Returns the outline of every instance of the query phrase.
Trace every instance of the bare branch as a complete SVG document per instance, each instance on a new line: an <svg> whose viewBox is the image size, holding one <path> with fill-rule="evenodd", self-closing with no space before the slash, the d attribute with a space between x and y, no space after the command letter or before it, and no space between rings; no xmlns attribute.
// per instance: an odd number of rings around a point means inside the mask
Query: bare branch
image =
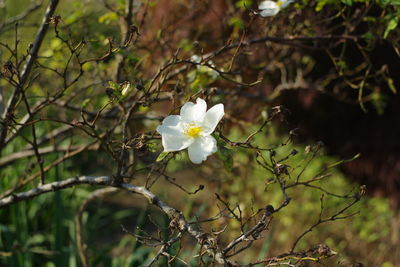
<svg viewBox="0 0 400 267"><path fill-rule="evenodd" d="M27 200L39 196L43 194L60 190L82 184L87 184L95 186L112 186L118 188L124 189L131 192L139 194L146 198L151 204L156 206L164 212L171 219L170 226L172 228L176 228L183 232L187 232L196 239L198 243L203 245L219 264L227 264L228 262L219 249L217 240L211 236L197 229L192 225L187 222L181 211L179 211L162 201L155 195L144 187L124 183L117 185L113 184L113 179L109 176L81 176L79 177L71 178L61 181L46 184L25 192L13 194L13 195L0 199L0 208L8 206L17 202Z"/></svg>
<svg viewBox="0 0 400 267"><path fill-rule="evenodd" d="M0 158L0 168L7 166L14 163L16 161L24 158L31 157L35 155L35 150L34 152L32 149L22 150L11 154L4 157ZM80 149L86 145L71 145L65 146L49 146L37 149L40 154L41 155L51 153L62 152L66 152ZM90 147L86 148L86 150L97 150L98 148L99 147L95 145Z"/></svg>
<svg viewBox="0 0 400 267"><path fill-rule="evenodd" d="M14 24L30 15L36 10L41 7L42 3L40 2L41 3L36 3L34 4L29 8L23 12L17 15L6 20L2 23L0 25L0 31L4 28L6 27Z"/></svg>
<svg viewBox="0 0 400 267"><path fill-rule="evenodd" d="M13 111L14 113L15 106L20 98L21 91L24 90L24 86L27 81L31 71L34 63L37 58L39 50L49 27L50 18L52 17L58 4L59 0L51 0L49 5L42 20L41 26L37 32L35 41L30 49L26 64L25 64L18 82L18 86L14 90L10 98L2 115L2 119L4 120L4 124L1 130L0 137L0 147L2 147L5 139L7 135L7 131L8 127L7 123L11 118Z"/></svg>

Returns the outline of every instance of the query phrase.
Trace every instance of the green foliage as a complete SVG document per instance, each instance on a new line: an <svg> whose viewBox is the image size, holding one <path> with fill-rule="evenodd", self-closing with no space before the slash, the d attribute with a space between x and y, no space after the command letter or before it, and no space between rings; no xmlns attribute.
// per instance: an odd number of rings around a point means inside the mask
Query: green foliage
<svg viewBox="0 0 400 267"><path fill-rule="evenodd" d="M229 25L233 27L238 29L242 29L244 28L244 24L242 19L239 17L231 17L229 20Z"/></svg>
<svg viewBox="0 0 400 267"><path fill-rule="evenodd" d="M158 162L163 160L168 154L168 152L161 152L157 158L156 161Z"/></svg>
<svg viewBox="0 0 400 267"><path fill-rule="evenodd" d="M388 21L383 37L386 38L388 37L389 33L397 28L400 14L400 12L396 13L398 14L393 14L397 17L390 18Z"/></svg>
<svg viewBox="0 0 400 267"><path fill-rule="evenodd" d="M253 2L252 0L240 0L236 2L235 5L238 8L247 8L251 6Z"/></svg>
<svg viewBox="0 0 400 267"><path fill-rule="evenodd" d="M112 94L111 99L120 102L124 100L130 96L130 94L133 90L132 86L131 86L130 82L127 81L120 84L117 83L112 81L109 81L108 83L109 87L111 90Z"/></svg>
<svg viewBox="0 0 400 267"><path fill-rule="evenodd" d="M232 170L233 164L233 153L232 149L230 149L224 146L219 146L219 148L217 154L218 159L222 161L224 165L224 166L228 171Z"/></svg>
<svg viewBox="0 0 400 267"><path fill-rule="evenodd" d="M388 199L376 198L369 198L365 203L366 208L361 210L359 216L355 217L352 226L354 230L358 232L360 238L370 243L375 242L379 240L384 240L389 238L390 230L390 219L393 214L389 207ZM374 212L369 212L372 210Z"/></svg>
<svg viewBox="0 0 400 267"><path fill-rule="evenodd" d="M190 84L190 88L191 88L193 92L197 92L201 89L213 83L218 77L218 73L214 70L213 69L206 66L197 66L199 67L194 70L190 71L187 76L188 83Z"/></svg>
<svg viewBox="0 0 400 267"><path fill-rule="evenodd" d="M98 18L99 23L104 24L109 24L113 22L118 21L118 15L114 12L109 12L107 13Z"/></svg>
<svg viewBox="0 0 400 267"><path fill-rule="evenodd" d="M100 2L90 0L90 5L83 1L63 2L60 12L62 19L57 38L53 25L42 47L34 73L35 78L28 91L28 102L33 104L62 90L66 100L53 103L46 109L35 115L33 119L46 118L35 123L37 136L43 137L61 124L44 119L55 118L77 127L67 137L49 141L49 146L64 146L85 145L96 138L100 141L98 149L79 154L56 165L48 173L46 182L57 181L80 174L114 174L117 167L116 159L105 152L110 150L117 154L123 146L127 151L149 155L148 159L133 154L134 162L129 168L140 170L127 181L134 183L153 176L162 181L151 189L178 209L191 221L213 217L221 211L213 194L218 192L227 202L240 208L247 217L268 204L278 207L283 199L275 176L256 162L270 159L273 150L275 159L285 159L283 167L289 169L291 176L282 174L288 184L301 175L301 182L328 168L332 175L314 185L328 190L341 196L359 185L349 182L340 169L342 160L329 156L315 145L285 144L289 138L270 125L254 137L254 145L267 148L257 155L254 150L241 148L228 143L215 134L218 144L218 151L206 165L198 167L190 163L186 152L160 153L161 143L154 130L159 121L159 115L169 111L164 103L154 104L158 98L174 100L173 108L179 107L184 99L202 94L212 102L226 102L230 109L223 132L230 140L243 141L260 127L259 118L252 118L252 110L241 119L233 117L236 107L242 104L240 99L228 97L242 94L260 97L254 102L270 103L267 93L253 94L257 86L249 88L240 82L230 84L222 77L232 74L217 71L213 62L197 62L188 66L189 71L178 72L163 85L160 81L167 77L162 74L154 83L158 89L149 93L150 79L173 53L163 53L165 48L171 46L167 29L152 29L158 33L149 37L139 28L140 35L147 43L134 42L131 49L124 49L116 30L119 12L124 12L125 0L110 1L113 11L100 7ZM23 202L0 210L0 266L81 266L76 243L76 226L74 221L77 210L94 189L90 187L82 186L73 189L45 194L31 201ZM166 240L174 234L168 230L169 222L165 215L144 205L145 200L131 199L131 195L122 194L91 203L83 214L83 235L92 266L137 266L149 263L158 251L121 230L121 224L137 235L149 234ZM312 244L323 243L340 249L341 257L352 257L350 248L355 242L361 250L390 239L392 212L386 199L366 198L360 205L348 211L361 213L345 221L334 221L331 227L316 227L298 246L307 250ZM317 221L323 194L324 208L323 216L328 216L342 208L347 203L317 188L300 187L289 192L294 201L274 217L273 224L262 241L243 257L250 259L266 257L286 250L300 232ZM383 38L390 42L398 37L399 1L324 0L312 1L302 0L294 3L293 22L279 21L262 26L268 30L268 36L292 36L292 32L310 37L316 32L311 19L301 22L309 28L303 32L295 28L300 11L311 7L319 15L329 11L351 25L351 11L359 5L378 5L383 11L384 16L367 16L363 18L368 30L362 33L368 51ZM263 56L288 53L289 57L302 61L300 67L284 61L263 62L247 66L245 54L258 57L260 50L243 45L246 50L214 60L218 66L232 65L232 72L240 81L248 79L246 69L263 69L261 76L269 76L263 80L285 79L282 68L277 75L272 68L286 66L288 76L293 75L291 67L307 70L313 69L317 63L312 54L302 54L268 44L268 49ZM40 170L35 157L27 157L1 169L0 186L1 193L18 185L18 191L29 190L37 185ZM229 15L220 19L226 22L226 30L233 40L246 29L246 37L253 33L246 21L248 9L258 1L240 0L231 3ZM196 29L176 41L176 58L181 59L199 52L204 53L211 49L206 42L194 40L208 34ZM168 253L173 256L178 254L193 266L199 266L199 245L193 245L192 240L183 239L169 248ZM221 242L227 242L241 234L240 223L228 218L211 222L209 232L228 229L221 237ZM386 92L377 91L367 83L363 100L372 104L379 114L383 114L390 98ZM31 147L32 137L31 127L26 127L16 139L2 151L5 156ZM127 125L133 136L122 141L122 127L111 120L115 115L120 123L128 101L138 95L139 100ZM346 79L354 74L355 68L348 58L332 57L337 71ZM165 172L190 192L194 192L204 184L207 190L201 190L195 194L184 193L159 175L158 164L165 164ZM113 107L103 111L107 116L102 125L82 125L83 113L90 122L108 105ZM60 79L53 79L65 73L65 82L70 82L82 71L86 75L80 83L67 88ZM45 154L42 159L47 166L72 151ZM20 31L23 52L32 40L33 34L30 28ZM381 74L393 95L397 92L395 81L386 71ZM24 10L14 1L6 1L7 8L17 14ZM114 78L114 71L120 58L124 59L121 69L123 79ZM71 57L70 47L74 47L85 62L81 66L76 57ZM2 79L0 83L7 98L10 93L9 86ZM24 106L14 114L17 121L26 113ZM8 32L4 37L6 43L12 44L14 36ZM163 257L153 266L167 266L167 261ZM2 63L11 57L2 50L0 54ZM375 254L383 254L388 246L377 247ZM214 93L213 86L227 89L221 94ZM186 266L176 258L170 266ZM149 9L156 6L160 1L147 1ZM35 175L37 177L22 185L18 183ZM218 40L212 45L226 45L225 41ZM212 265L212 258L205 258L206 265ZM72 109L58 109L69 104ZM141 21L135 19L133 25L140 25ZM184 93L177 90L183 83ZM30 22L37 23L37 18L33 16ZM147 89L140 89L140 80ZM384 262L385 267L392 266L390 262ZM263 18L256 17L255 21L259 23ZM268 88L277 86L271 82ZM143 136L136 144L137 136ZM137 120L146 116L150 119ZM114 46L110 49L110 39Z"/></svg>

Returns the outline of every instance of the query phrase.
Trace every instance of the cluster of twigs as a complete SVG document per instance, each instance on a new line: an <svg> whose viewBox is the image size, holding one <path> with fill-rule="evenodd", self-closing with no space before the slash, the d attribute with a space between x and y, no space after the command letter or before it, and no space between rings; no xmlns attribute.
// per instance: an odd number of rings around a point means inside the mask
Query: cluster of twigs
<svg viewBox="0 0 400 267"><path fill-rule="evenodd" d="M304 251L296 251L298 243L315 228L327 222L348 218L355 214L346 212L360 200L361 192L338 195L315 184L329 177L328 171L334 166L329 166L313 177L305 179L303 175L308 165L318 154L320 146L311 147L309 153L310 157L296 177L291 177L292 171L286 161L298 153L295 149L282 159L276 156L276 149L287 145L294 133L292 131L288 141L273 147L261 147L254 142L255 136L262 134L274 118L284 117L288 111L282 106L273 107L269 116L259 129L242 141L231 141L220 128L217 133L220 139L233 149L245 149L256 153L256 162L272 177L268 182L278 184L283 200L277 208L269 204L246 217L238 204L234 205L217 193L216 199L221 207L217 216L199 221L191 222L178 210L150 191L153 184L161 177L188 194L195 194L204 188L191 192L176 182L166 171L167 164L177 155L172 153L159 162L155 161L158 154L149 148L151 143L160 139L154 131L145 132L132 128L132 124L140 125L145 120L161 121L161 117L140 111L139 106L148 107L171 100L176 108L182 104L183 95L179 91L177 79L198 65L205 66L217 72L222 82L236 88L254 87L260 84L260 80L245 82L236 78L238 73L234 69L222 70L210 64L208 60L217 60L233 52L230 62L234 62L239 51L246 51L254 45L272 42L295 47L312 42L358 41L362 36L352 35L261 37L246 40L245 33L238 42L228 42L216 50L203 54L201 62L195 62L188 57L183 57L179 49L145 82L143 77L130 82L125 72L130 53L136 49L141 49L140 38L146 21L149 1L138 7L133 0L126 1L126 7L123 11L104 0L105 8L117 14L120 22L120 42L108 37L108 43L101 54L92 55L88 52L90 43L88 39L76 39L56 10L59 0L51 0L44 14L33 43L24 51L20 44L20 22L39 9L42 4L34 5L21 14L0 24L0 32L14 26L14 45L0 41L0 45L8 54L8 60L2 63L1 77L5 82L3 95L7 101L1 101L0 160L0 169L25 160L29 164L24 174L13 178L10 186L0 191L0 207L5 207L49 193L84 184L105 188L94 191L81 206L76 215L77 240L81 261L84 266L90 265L83 235L81 216L90 201L118 190L125 190L142 196L168 216L171 238L167 240L147 234L132 233L123 226L123 230L145 244L159 249L147 266L155 264L162 256L170 263L178 261L185 265L190 265L177 255L169 255L168 248L181 241L184 235L191 235L200 247L198 255L199 263L229 266L253 266L257 264L272 266L285 263L293 265L306 261L318 262L336 253L323 244ZM232 259L249 248L269 230L275 214L282 211L291 201L290 190L296 187L306 187L321 191L321 208L318 220L297 237L289 251L279 255L253 261L245 264ZM49 171L60 164L89 151L96 151L109 159L108 174L104 176L81 176L50 182ZM201 229L200 224L223 218L237 221L240 226L240 234L228 242L222 242L220 237L229 227L210 233ZM62 68L50 66L40 52L46 39L50 34L61 43L65 60ZM91 97L88 88L104 88L99 95L108 97L108 101L96 110L89 110L86 105L80 105L86 97ZM324 194L340 198L348 203L341 209L327 217L323 216L324 204ZM228 102L234 100L227 97L233 94L253 98L236 90L206 88L190 95L192 99L199 95L209 98L214 95L225 95ZM100 70L86 71L85 68L91 64L106 65L108 61L115 61L113 74L96 77ZM114 81L115 85L132 87L129 95L124 99L115 93L116 88L106 88L109 81ZM44 95L38 97L31 88L43 85L55 87ZM135 178L142 172L147 172L148 178L143 185L137 184ZM18 147L17 141L26 144L9 154L5 148ZM47 122L52 128L45 133L37 131ZM237 121L227 111L226 122L233 124ZM62 155L52 160L46 155ZM74 142L73 136L77 136L82 141ZM42 72L49 75L42 81ZM138 162L144 163L145 167L138 167ZM140 19L133 20L140 13Z"/></svg>

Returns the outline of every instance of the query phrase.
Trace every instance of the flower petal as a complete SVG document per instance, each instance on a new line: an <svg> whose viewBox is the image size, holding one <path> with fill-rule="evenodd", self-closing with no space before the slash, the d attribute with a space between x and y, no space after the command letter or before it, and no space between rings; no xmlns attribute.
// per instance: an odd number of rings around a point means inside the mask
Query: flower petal
<svg viewBox="0 0 400 267"><path fill-rule="evenodd" d="M263 17L273 16L277 14L280 10L280 9L279 5L275 2L267 0L268 1L262 1L264 2L260 3L259 8L261 10L260 15Z"/></svg>
<svg viewBox="0 0 400 267"><path fill-rule="evenodd" d="M188 102L184 104L180 111L180 114L183 120L190 123L191 122L202 122L204 118L206 112L207 106L206 102L202 99L197 97L196 104L189 102Z"/></svg>
<svg viewBox="0 0 400 267"><path fill-rule="evenodd" d="M280 0L281 4L281 8L286 8L289 4L293 2L295 0Z"/></svg>
<svg viewBox="0 0 400 267"><path fill-rule="evenodd" d="M203 60L202 59L200 56L196 55L192 55L190 59L192 62L199 63Z"/></svg>
<svg viewBox="0 0 400 267"><path fill-rule="evenodd" d="M194 139L196 140L189 146L188 151L189 157L192 162L196 164L200 164L201 162L206 160L208 156L216 152L217 150L217 143L213 136L208 135L210 136L205 136Z"/></svg>
<svg viewBox="0 0 400 267"><path fill-rule="evenodd" d="M182 133L184 132L182 118L178 115L170 115L163 120L162 125L157 126L157 130L162 136L162 143L164 148L164 152L178 151L186 148L194 142L187 137Z"/></svg>
<svg viewBox="0 0 400 267"><path fill-rule="evenodd" d="M183 136L183 129L182 120L181 116L177 115L172 115L168 116L163 120L162 125L157 126L157 131L161 134L165 134L179 136Z"/></svg>
<svg viewBox="0 0 400 267"><path fill-rule="evenodd" d="M202 124L202 126L204 129L204 134L207 135L211 134L215 129L217 125L224 115L224 105L222 104L218 104L216 105L215 105L207 111L204 120Z"/></svg>
<svg viewBox="0 0 400 267"><path fill-rule="evenodd" d="M190 146L194 141L192 138L188 138L182 135L182 136L171 135L167 134L162 134L162 144L164 148L164 152L169 152L182 150Z"/></svg>

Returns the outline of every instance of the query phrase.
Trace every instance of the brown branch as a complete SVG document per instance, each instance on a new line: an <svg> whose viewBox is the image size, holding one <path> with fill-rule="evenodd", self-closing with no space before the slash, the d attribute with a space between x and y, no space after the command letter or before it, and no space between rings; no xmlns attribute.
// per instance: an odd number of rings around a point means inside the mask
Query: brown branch
<svg viewBox="0 0 400 267"><path fill-rule="evenodd" d="M29 121L42 109L52 102L53 100L48 99L44 99L44 100L39 101L33 105L32 104L31 110L32 108L32 114L25 114L20 121L16 125L12 125L12 133L5 137L5 140L2 144L0 140L0 150L1 150L6 146L20 134L21 130L22 130L27 126Z"/></svg>
<svg viewBox="0 0 400 267"><path fill-rule="evenodd" d="M36 3L29 8L23 12L17 15L6 20L2 23L0 25L0 31L4 28L8 26L12 25L25 18L33 13L33 12L41 7L42 3Z"/></svg>
<svg viewBox="0 0 400 267"><path fill-rule="evenodd" d="M223 250L223 252L226 257L230 257L237 254L243 250L241 250L236 252L228 256L227 253L234 248L239 244L245 241L250 241L250 244L251 243L259 237L262 231L264 231L268 226L267 219L275 212L272 210L266 209L265 212L259 221L250 229L229 243ZM249 240L249 237L253 238Z"/></svg>
<svg viewBox="0 0 400 267"><path fill-rule="evenodd" d="M0 148L3 147L4 142L7 135L8 127L8 123L11 119L13 112L14 114L16 104L17 104L20 98L21 91L24 90L24 86L27 81L33 66L33 65L37 58L39 50L49 27L49 23L50 19L53 15L58 4L59 0L51 0L49 5L42 20L41 25L36 35L36 39L31 48L28 55L26 64L25 64L20 76L19 81L7 103L6 107L2 115L2 119L4 120L4 124L2 127L0 135Z"/></svg>
<svg viewBox="0 0 400 267"><path fill-rule="evenodd" d="M245 47L255 44L269 42L279 43L285 45L292 45L299 44L295 42L316 41L344 40L349 40L356 41L364 38L365 37L354 35L329 35L325 36L298 36L276 37L271 37L269 36L265 37L246 41L242 41L235 43L228 44L220 48L219 49L203 55L203 58L206 60L213 58L230 50L240 47L240 46ZM168 74L165 80L169 80L179 74L185 71L190 68L190 65L185 65L181 67Z"/></svg>
<svg viewBox="0 0 400 267"><path fill-rule="evenodd" d="M323 204L323 199L321 196L321 209L319 217L317 221L300 235L297 238L293 244L291 249L290 252L294 252L295 249L298 243L303 237L309 233L316 227L324 223L337 220L345 219L350 217L353 216L358 213L358 212L340 216L341 215L345 212L351 207L355 205L356 203L360 201L360 197L355 197L353 201L337 212L333 215L329 217L324 219L322 218Z"/></svg>
<svg viewBox="0 0 400 267"><path fill-rule="evenodd" d="M37 143L37 139L36 128L35 124L31 124L32 141L28 142L31 143L32 148L36 157L37 162L39 166L40 172L40 183L43 184L45 183L45 174L43 164L43 158L42 158L40 153L39 152L39 147ZM27 112L31 117L32 115L31 109L30 107L24 91L22 90L21 92L23 100L25 104Z"/></svg>
<svg viewBox="0 0 400 267"><path fill-rule="evenodd" d="M0 168L2 168L11 164L18 160L34 156L36 152L31 149L26 149L28 150L24 150L17 152L13 153L2 158L0 158ZM42 155L51 153L62 152L67 152L75 150L79 150L86 145L68 145L66 146L49 146L41 148L38 149L39 154ZM86 149L88 150L97 150L99 146L92 146L88 148Z"/></svg>
<svg viewBox="0 0 400 267"><path fill-rule="evenodd" d="M81 184L102 185L107 185L111 179L107 176L100 176L96 177L92 176L80 176L82 177L77 177L64 180L63 181L55 182L39 186L31 190L25 192L13 194L7 197L0 199L0 208L8 206L17 202L30 199L46 193L57 191L77 185Z"/></svg>
<svg viewBox="0 0 400 267"><path fill-rule="evenodd" d="M288 265L281 261L286 261L290 262L294 260L298 263L309 261L318 262L323 259L328 258L337 254L337 253L325 245L320 244L306 251L298 252L294 252L284 253L280 255L256 261L245 266L248 266L246 267L255 266L263 263L267 264L262 266L275 266ZM289 266L304 266L302 265L294 264Z"/></svg>
<svg viewBox="0 0 400 267"><path fill-rule="evenodd" d="M208 234L203 232L187 222L182 212L177 210L161 200L154 194L145 188L145 187L124 183L117 185L113 183L113 179L109 176L81 176L79 177L71 178L61 181L53 182L48 184L42 185L28 191L14 194L10 196L0 199L0 208L9 206L18 202L28 200L39 196L46 193L53 192L83 184L87 184L95 186L109 186L126 190L130 192L140 194L151 203L163 211L170 219L170 227L171 229L175 228L182 232L186 232L196 239L198 243L205 247L207 251L215 260L219 264L227 266L234 266L237 265L227 260L221 252L216 239Z"/></svg>
<svg viewBox="0 0 400 267"><path fill-rule="evenodd" d="M45 173L46 172L48 171L59 164L72 157L82 152L87 150L90 147L96 145L97 141L97 140L89 144L82 146L79 148L73 151L67 151L67 153L61 157L51 163L44 168ZM0 194L0 198L11 195L15 191L19 189L23 186L27 184L37 178L40 174L40 172L37 172L26 179L22 181L18 181L14 187Z"/></svg>

